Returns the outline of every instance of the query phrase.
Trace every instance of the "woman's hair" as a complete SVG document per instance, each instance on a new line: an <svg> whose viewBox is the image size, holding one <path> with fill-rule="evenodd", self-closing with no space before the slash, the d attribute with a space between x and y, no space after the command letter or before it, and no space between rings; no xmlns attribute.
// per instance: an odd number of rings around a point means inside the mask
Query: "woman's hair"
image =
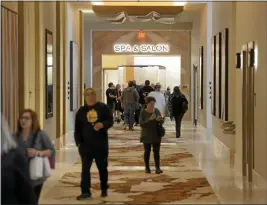
<svg viewBox="0 0 267 205"><path fill-rule="evenodd" d="M154 97L148 96L146 99L146 104L148 104L152 102L156 102L156 99Z"/></svg>
<svg viewBox="0 0 267 205"><path fill-rule="evenodd" d="M12 149L16 148L17 146L17 144L14 137L11 133L7 122L2 115L1 126L1 153L7 153Z"/></svg>
<svg viewBox="0 0 267 205"><path fill-rule="evenodd" d="M25 109L23 110L22 110L19 116L19 118L17 124L17 136L22 132L22 128L20 122L20 120L23 114L26 113L30 113L30 115L32 119L32 132L33 136L36 136L41 129L40 126L39 121L37 115L38 114L34 111L30 109Z"/></svg>
<svg viewBox="0 0 267 205"><path fill-rule="evenodd" d="M175 86L173 90L173 93L176 94L181 94L181 92L179 86Z"/></svg>
<svg viewBox="0 0 267 205"><path fill-rule="evenodd" d="M119 84L117 84L116 86L116 90L117 89L122 86Z"/></svg>

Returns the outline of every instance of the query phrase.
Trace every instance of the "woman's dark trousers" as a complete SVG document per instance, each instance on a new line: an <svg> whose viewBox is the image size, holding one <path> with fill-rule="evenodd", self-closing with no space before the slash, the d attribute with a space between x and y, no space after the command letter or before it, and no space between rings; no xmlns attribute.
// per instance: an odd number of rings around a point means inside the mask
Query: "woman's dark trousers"
<svg viewBox="0 0 267 205"><path fill-rule="evenodd" d="M176 138L179 138L181 135L181 125L182 119L184 115L185 114L180 114L182 115L174 116L175 120L176 130Z"/></svg>
<svg viewBox="0 0 267 205"><path fill-rule="evenodd" d="M152 144L148 143L144 143L144 156L145 168L148 170L150 170L149 161L150 161L150 157L151 147L153 147L153 151L155 164L156 169L160 169L160 143L154 143Z"/></svg>

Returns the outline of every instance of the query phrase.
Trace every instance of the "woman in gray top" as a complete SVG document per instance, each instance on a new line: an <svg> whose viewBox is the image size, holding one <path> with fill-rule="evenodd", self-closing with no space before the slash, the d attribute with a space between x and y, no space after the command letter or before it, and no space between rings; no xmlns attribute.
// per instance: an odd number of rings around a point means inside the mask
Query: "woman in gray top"
<svg viewBox="0 0 267 205"><path fill-rule="evenodd" d="M49 137L45 132L40 129L40 125L37 116L36 112L30 109L26 109L21 112L18 122L16 136L18 137L18 141L21 147L24 151L29 160L30 161L34 156L47 157L54 156L55 154L55 150L53 145ZM44 182L45 182L46 178L42 178L37 180L32 180L32 182L36 196L38 201L42 188Z"/></svg>
<svg viewBox="0 0 267 205"><path fill-rule="evenodd" d="M151 148L152 146L153 148L154 158L156 170L156 174L159 174L163 172L160 168L160 150L161 138L158 134L157 132L157 128L158 124L162 124L163 123L163 119L160 112L157 108L154 107L156 101L154 97L147 97L146 100L146 109L143 109L140 114L140 118L141 134L141 140L139 141L143 142L144 146L144 157L145 169L146 173L151 173L149 163Z"/></svg>

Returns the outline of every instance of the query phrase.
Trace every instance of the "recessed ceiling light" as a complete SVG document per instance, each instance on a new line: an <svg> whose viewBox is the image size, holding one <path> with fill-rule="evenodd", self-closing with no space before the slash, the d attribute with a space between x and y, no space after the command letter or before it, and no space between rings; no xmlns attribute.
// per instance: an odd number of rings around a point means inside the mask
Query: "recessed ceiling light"
<svg viewBox="0 0 267 205"><path fill-rule="evenodd" d="M174 2L173 5L176 6L183 6L187 3L185 2Z"/></svg>
<svg viewBox="0 0 267 205"><path fill-rule="evenodd" d="M99 1L97 2L91 2L92 5L104 5L104 2Z"/></svg>
<svg viewBox="0 0 267 205"><path fill-rule="evenodd" d="M92 10L87 9L87 10L84 9L80 10L84 13L94 13L94 11Z"/></svg>

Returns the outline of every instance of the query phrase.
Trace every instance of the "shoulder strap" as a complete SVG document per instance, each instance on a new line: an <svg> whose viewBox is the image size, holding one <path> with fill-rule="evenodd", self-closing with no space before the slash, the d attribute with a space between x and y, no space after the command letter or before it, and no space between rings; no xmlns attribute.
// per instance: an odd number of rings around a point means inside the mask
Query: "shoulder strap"
<svg viewBox="0 0 267 205"><path fill-rule="evenodd" d="M36 133L33 137L32 144L31 143L31 148L33 148L36 142L37 137L39 133L40 132Z"/></svg>

